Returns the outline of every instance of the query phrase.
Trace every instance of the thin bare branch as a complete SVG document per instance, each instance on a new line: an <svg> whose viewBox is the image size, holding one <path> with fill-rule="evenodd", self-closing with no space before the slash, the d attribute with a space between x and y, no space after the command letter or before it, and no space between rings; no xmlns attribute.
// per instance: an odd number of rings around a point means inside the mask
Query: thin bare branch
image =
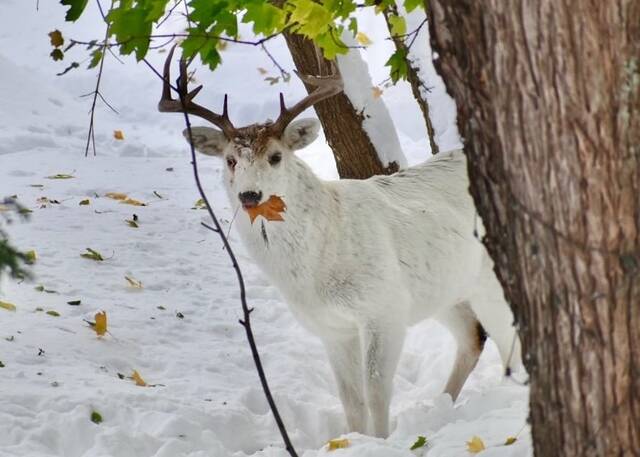
<svg viewBox="0 0 640 457"><path fill-rule="evenodd" d="M98 8L106 24L105 36L104 38L97 79L90 111L90 116L89 129L85 149L85 157L87 157L89 153L89 148L92 144L93 153L94 157L96 155L95 136L95 110L98 96L112 109L113 109L100 94L100 85L104 67L106 43L107 43L110 32L110 25L107 20L99 0L96 0Z"/></svg>
<svg viewBox="0 0 640 457"><path fill-rule="evenodd" d="M214 224L213 227L203 223L204 226L217 233L221 240L224 248L227 252L234 268L240 291L240 299L243 312L243 319L239 321L245 330L253 358L264 393L279 430L287 451L291 457L299 457L291 442L270 390L250 323L250 315L253 309L248 306L246 299L246 290L243 275L235 255L215 213L201 184L196 153L193 140L192 128L190 122L188 104L188 93L180 89L181 84L179 79L174 86L165 80L167 73L163 75L154 68L148 61L144 60L147 65L163 82L164 88L169 88L178 94L188 134L191 156L191 161L195 182L201 197ZM185 78L183 74L177 78Z"/></svg>

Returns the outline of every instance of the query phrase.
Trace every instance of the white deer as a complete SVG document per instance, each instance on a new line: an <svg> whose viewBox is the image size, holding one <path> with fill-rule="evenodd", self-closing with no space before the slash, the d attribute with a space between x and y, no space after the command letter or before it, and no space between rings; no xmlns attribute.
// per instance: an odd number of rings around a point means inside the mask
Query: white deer
<svg viewBox="0 0 640 457"><path fill-rule="evenodd" d="M444 391L455 400L482 352L487 333L496 343L505 368L519 364L520 350L512 323L512 316L486 250L474 234L476 219L474 205L469 194L465 155L460 150L442 153L422 164L388 176L378 176L365 180L322 181L293 152L315 141L320 127L317 119L292 120L308 107L343 90L339 76L301 78L317 89L290 109L285 107L281 93L281 114L276 121L236 129L228 119L226 97L222 116L192 102L201 87L187 92L186 64L182 61L178 88L186 101L186 112L204 118L220 128L196 127L192 129L194 147L202 153L225 160L224 180L232 205L242 204L245 209L254 207L276 194L287 204L283 222L266 222L261 218L252 224L247 214L239 214L235 225L249 253L286 299L294 315L306 328L321 339L333 370L349 430L388 437L392 382L408 327L426 318L435 318L450 330L457 344L455 362ZM171 53L165 64L165 83L159 109L164 112L182 112L181 101L172 99L168 83Z"/></svg>

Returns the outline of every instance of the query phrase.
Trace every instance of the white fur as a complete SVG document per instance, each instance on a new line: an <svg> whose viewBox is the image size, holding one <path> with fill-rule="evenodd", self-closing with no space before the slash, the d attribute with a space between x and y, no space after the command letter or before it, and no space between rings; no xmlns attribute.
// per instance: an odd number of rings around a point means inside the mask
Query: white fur
<svg viewBox="0 0 640 457"><path fill-rule="evenodd" d="M512 315L493 271L493 264L481 242L474 235L474 226L481 230L469 192L465 157L461 150L441 153L425 163L389 176L379 176L364 180L321 181L290 149L307 145L316 138L318 127L312 128L310 119L291 123L281 140L272 139L266 154L256 156L250 148L226 141L215 129L197 128L194 144L198 149L236 158L237 164L233 171L226 165L225 181L233 207L239 205L237 193L251 190L263 193L263 201L273 194L282 197L287 206L283 222L269 222L260 217L252 224L244 211L240 211L235 224L247 248L257 263L281 291L298 320L323 341L334 373L350 430L387 437L392 383L407 327L426 318L436 318L451 330L458 344L456 360L446 390L454 399L478 359L482 346L478 346L476 321L480 321L497 345L504 363L513 366L519 363L519 345L512 326ZM284 156L278 165L270 165L267 158L278 151Z"/></svg>

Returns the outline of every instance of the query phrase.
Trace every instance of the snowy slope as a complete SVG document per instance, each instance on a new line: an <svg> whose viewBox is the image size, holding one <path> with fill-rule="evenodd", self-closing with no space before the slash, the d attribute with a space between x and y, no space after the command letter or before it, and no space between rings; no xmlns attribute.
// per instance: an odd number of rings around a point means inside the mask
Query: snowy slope
<svg viewBox="0 0 640 457"><path fill-rule="evenodd" d="M120 111L120 116L100 107L97 120L98 158L83 158L89 101L78 96L92 90L95 74L83 71L60 78L53 76L61 68L42 59L49 53L46 33L62 23L62 9L53 2L42 2L38 13L33 1L4 0L3 9L22 16L22 21L11 20L13 13L0 16L0 197L14 194L33 211L29 221L8 227L15 245L38 252L33 281L2 283L0 299L17 305L15 313L0 308L0 313L0 417L0 456L123 457L286 456L259 385L242 329L237 322L240 315L237 285L226 254L215 236L199 224L208 219L204 211L191 209L197 199L179 117L155 113L159 87L154 76L142 67L109 61L103 92ZM449 336L438 324L424 321L411 330L395 381L395 394L392 406L392 436L386 441L350 434L351 448L328 453L323 444L344 432L345 422L327 362L318 341L296 323L280 296L246 256L231 227L230 237L246 276L256 335L276 400L299 453L305 456L465 456L465 441L478 434L488 446L485 456L526 456L531 454L529 431L524 427L528 389L503 378L496 349L490 343L455 406L441 394L455 351ZM243 70L243 61L257 58L255 66L270 66L257 50L235 47L230 51L228 72L216 75L225 85L210 82L203 100L218 100L223 90L233 94L232 115L248 123L275 112L276 89L262 83L257 72ZM220 187L220 165L215 159L201 158L202 174L210 197L226 228L234 215ZM329 150L320 139L301 154L325 178L336 176ZM410 93L395 87L390 108L396 124L413 125L413 120L400 117L397 107L411 104ZM107 311L110 333L99 339L86 322L99 310ZM148 205L136 208L105 197L106 192L124 192ZM74 28L89 38L102 28L97 20ZM408 139L416 130L400 133L415 163L419 144ZM408 449L419 434L428 437L430 447L413 453ZM103 253L105 261L97 262L79 257L88 247ZM135 369L152 387L138 387L128 378ZM520 432L518 441L510 447L500 445L506 437ZM45 177L59 173L73 173L74 179L50 180ZM131 288L124 276L142 281L144 289ZM102 415L102 424L93 424L89 416L94 409ZM301 86L286 86L290 97L301 95ZM139 218L139 229L124 223L135 213ZM113 129L123 129L125 141L112 139ZM41 208L40 197L61 202ZM281 43L272 50L278 55L287 57ZM35 290L40 285L57 293ZM88 197L91 205L78 205ZM66 302L82 300L77 307ZM45 314L53 309L59 316Z"/></svg>

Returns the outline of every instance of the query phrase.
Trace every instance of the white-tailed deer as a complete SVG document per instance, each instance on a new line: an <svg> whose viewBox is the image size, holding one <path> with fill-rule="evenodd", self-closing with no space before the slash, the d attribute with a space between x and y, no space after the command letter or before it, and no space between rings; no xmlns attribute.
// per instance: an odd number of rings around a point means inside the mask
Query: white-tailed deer
<svg viewBox="0 0 640 457"><path fill-rule="evenodd" d="M280 290L298 320L323 341L336 379L349 430L386 437L393 378L401 352L407 327L426 318L435 318L450 330L458 345L454 363L445 391L455 400L482 351L487 333L497 344L504 365L518 365L521 351L512 326L512 315L493 270L493 264L481 242L474 236L475 208L469 193L465 157L462 151L443 152L423 164L386 176L378 176L365 180L322 181L293 153L316 140L320 124L314 119L294 120L303 110L342 91L342 82L337 73L327 77L301 77L317 89L288 110L281 95L281 113L276 121L235 128L228 118L226 96L222 116L193 102L201 86L188 93L185 61L181 61L178 85L188 113L206 119L222 130L199 126L192 129L194 146L202 153L224 159L224 180L232 206L254 207L274 195L281 197L287 206L283 222L269 222L259 218L254 224L243 211L236 219L236 229L258 265ZM172 99L169 82L170 53L164 68L165 83L159 110L165 112L183 112L181 101Z"/></svg>

